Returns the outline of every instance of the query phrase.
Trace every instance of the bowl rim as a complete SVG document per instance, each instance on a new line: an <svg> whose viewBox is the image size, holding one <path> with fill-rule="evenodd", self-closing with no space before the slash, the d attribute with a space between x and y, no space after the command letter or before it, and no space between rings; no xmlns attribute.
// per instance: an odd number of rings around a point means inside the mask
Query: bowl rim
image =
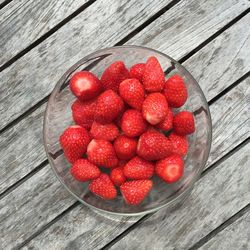
<svg viewBox="0 0 250 250"><path fill-rule="evenodd" d="M88 207L98 211L117 216L140 216L151 213L155 212L163 208L168 206L170 207L190 193L193 188L195 183L199 178L207 162L210 153L212 141L212 121L209 106L205 96L199 84L188 70L181 64L177 61L171 57L157 50L143 46L133 45L123 45L121 46L117 46L104 48L93 52L85 56L70 67L62 76L57 82L51 93L47 102L43 120L43 142L46 153L50 166L56 177L64 188L74 197L82 204L86 205ZM187 73L198 88L200 92L201 96L206 108L206 113L208 117L208 122L207 145L207 150L204 156L204 160L197 171L194 174L188 185L182 190L178 189L174 194L167 198L165 203L163 205L150 209L145 210L141 212L114 212L102 209L94 206L86 202L73 192L69 188L61 179L55 170L56 168L52 160L48 150L47 144L46 133L48 124L47 121L48 114L48 110L52 101L58 90L61 86L65 79L69 74L71 72L77 68L82 61L86 60L91 57L94 57L97 53L101 53L121 49L137 49L148 50L161 55L167 58L183 69L184 72Z"/></svg>

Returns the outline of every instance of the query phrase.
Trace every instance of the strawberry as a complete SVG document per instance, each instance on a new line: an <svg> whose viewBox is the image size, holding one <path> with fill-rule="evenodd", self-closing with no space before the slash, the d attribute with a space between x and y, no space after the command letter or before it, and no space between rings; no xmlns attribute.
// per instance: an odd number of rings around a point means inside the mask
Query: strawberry
<svg viewBox="0 0 250 250"><path fill-rule="evenodd" d="M117 167L122 167L122 168L126 165L127 161L124 160L120 160L118 163Z"/></svg>
<svg viewBox="0 0 250 250"><path fill-rule="evenodd" d="M128 70L122 61L116 61L110 65L103 73L101 77L101 82L105 90L110 89L118 93L119 85L123 80L130 78L129 72Z"/></svg>
<svg viewBox="0 0 250 250"><path fill-rule="evenodd" d="M133 108L138 109L136 110L141 110L145 95L143 86L142 85L137 79L133 78L131 79L127 79L121 82L119 88L119 93L123 100Z"/></svg>
<svg viewBox="0 0 250 250"><path fill-rule="evenodd" d="M73 163L78 159L82 157L85 152L86 154L87 147L89 143L90 139L88 132L86 129L80 126L76 125L67 128L60 137L60 143L64 152L66 159L71 163Z"/></svg>
<svg viewBox="0 0 250 250"><path fill-rule="evenodd" d="M91 192L104 199L111 200L111 199L115 199L117 195L117 191L113 183L110 178L107 174L102 173L98 178L92 181L89 185L89 189Z"/></svg>
<svg viewBox="0 0 250 250"><path fill-rule="evenodd" d="M81 71L74 73L74 74L70 80L70 88L72 92L76 97L82 101L90 100L91 99L99 95L102 89L101 83L97 77L92 73L87 71Z"/></svg>
<svg viewBox="0 0 250 250"><path fill-rule="evenodd" d="M128 137L124 135L120 135L119 138L118 136L114 142L114 146L116 153L117 157L122 160L128 160L135 156L136 155L137 141L137 140Z"/></svg>
<svg viewBox="0 0 250 250"><path fill-rule="evenodd" d="M141 82L142 82L143 72L144 74L145 64L143 63L139 63L134 65L130 68L130 76L131 78L135 78L139 80Z"/></svg>
<svg viewBox="0 0 250 250"><path fill-rule="evenodd" d="M182 111L178 113L174 116L173 122L173 126L174 132L180 135L185 135L192 134L195 130L195 126L194 117L192 113L188 111Z"/></svg>
<svg viewBox="0 0 250 250"><path fill-rule="evenodd" d="M132 205L138 205L143 201L150 191L152 189L153 183L151 180L134 180L132 181L128 181L124 183L121 185L120 190L127 204Z"/></svg>
<svg viewBox="0 0 250 250"><path fill-rule="evenodd" d="M180 156L177 154L173 154L161 160L156 163L156 174L167 183L173 183L177 181L182 177L184 170L184 163Z"/></svg>
<svg viewBox="0 0 250 250"><path fill-rule="evenodd" d="M167 131L171 129L172 129L173 125L173 119L174 115L171 109L168 109L168 111L166 115L162 121L155 126L158 126L156 127L165 131Z"/></svg>
<svg viewBox="0 0 250 250"><path fill-rule="evenodd" d="M123 172L124 170L124 174L127 178L134 179L149 179L153 176L154 170L154 165L151 163L137 156L133 158L125 165Z"/></svg>
<svg viewBox="0 0 250 250"><path fill-rule="evenodd" d="M115 124L113 123L105 124L101 124L97 122L93 122L90 132L91 135L93 139L101 139L109 141L112 141L116 139L114 138L117 138L119 134L119 130Z"/></svg>
<svg viewBox="0 0 250 250"><path fill-rule="evenodd" d="M110 174L110 178L115 185L118 186L122 185L126 180L126 178L123 173L123 167L115 167L117 168L112 169Z"/></svg>
<svg viewBox="0 0 250 250"><path fill-rule="evenodd" d="M141 135L138 142L137 149L137 155L149 161L158 160L163 158L170 154L172 151L172 145L169 139L166 137L161 133L155 130L151 129Z"/></svg>
<svg viewBox="0 0 250 250"><path fill-rule="evenodd" d="M159 62L156 57L150 57L147 61L145 65L144 74L143 72L142 82L144 86L145 89L149 92L159 92L163 89L165 82L165 78L164 73Z"/></svg>
<svg viewBox="0 0 250 250"><path fill-rule="evenodd" d="M113 145L108 141L102 140L92 139L87 148L87 154L88 160L92 163L97 165L100 166L108 168L112 168L116 166L117 166L118 162Z"/></svg>
<svg viewBox="0 0 250 250"><path fill-rule="evenodd" d="M120 96L119 96L112 90L106 90L98 97L96 105L95 116L95 120L98 122L103 124L112 122L115 118L117 118L119 114L123 109L124 104L123 101Z"/></svg>
<svg viewBox="0 0 250 250"><path fill-rule="evenodd" d="M76 160L70 170L71 175L78 181L84 182L90 180L95 179L99 177L101 173L98 167L88 161L89 160L83 159L78 159L77 162Z"/></svg>
<svg viewBox="0 0 250 250"><path fill-rule="evenodd" d="M75 123L87 129L90 129L92 124L94 120L94 118L96 103L94 99L88 101L82 102L81 101L77 99L78 100L75 100L71 107L72 111L73 121L74 119Z"/></svg>
<svg viewBox="0 0 250 250"><path fill-rule="evenodd" d="M173 75L166 81L163 92L168 102L169 106L173 107L174 108L178 108L182 106L186 101L188 96L188 92L183 79L181 76L177 75Z"/></svg>
<svg viewBox="0 0 250 250"><path fill-rule="evenodd" d="M150 93L146 98L143 103L142 110L143 118L149 122L150 124L155 125L159 123L164 119L168 112L168 105L166 99L163 94L159 93Z"/></svg>
<svg viewBox="0 0 250 250"><path fill-rule="evenodd" d="M173 150L172 148L173 153L179 154L182 158L183 157L187 154L188 150L188 141L186 137L187 136L181 136L174 133L171 133L169 137L170 141L172 142L173 148Z"/></svg>
<svg viewBox="0 0 250 250"><path fill-rule="evenodd" d="M125 135L129 137L136 137L141 135L146 129L147 125L142 116L141 112L140 112L137 110L130 109L126 111L125 111L122 118L121 124L121 128Z"/></svg>

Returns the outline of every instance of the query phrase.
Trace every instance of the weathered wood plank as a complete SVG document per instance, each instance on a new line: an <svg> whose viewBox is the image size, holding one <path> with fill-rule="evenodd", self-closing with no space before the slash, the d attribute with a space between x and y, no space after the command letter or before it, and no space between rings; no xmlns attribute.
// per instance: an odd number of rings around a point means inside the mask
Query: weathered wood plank
<svg viewBox="0 0 250 250"><path fill-rule="evenodd" d="M250 211L249 211L233 223L221 231L221 232L216 235L200 248L202 250L216 250L218 249L223 250L234 249L241 250L245 250L250 249Z"/></svg>
<svg viewBox="0 0 250 250"><path fill-rule="evenodd" d="M245 51L250 51L250 48L246 50L250 43L249 39L245 46L241 46L245 39L239 42L238 37L249 38L250 31L246 32L245 28L250 19L250 14L242 19L210 43L188 60L184 64L199 82L208 100L212 98L222 90L227 87L249 70L250 66L250 58ZM34 115L32 114L23 121L1 135L2 139L2 143L0 146L0 156L4 165L0 169L0 192L2 192L11 185L21 178L38 165L45 159L45 153L42 144L42 114L46 105L44 105L38 109ZM219 82L215 80L225 71L226 71ZM225 66L230 59L231 63L226 70ZM201 72L206 71L203 75L196 69L199 68ZM224 58L226 63L221 62L220 58ZM242 68L237 62L242 61ZM185 37L183 37L183 40L185 44ZM215 54L214 58L211 54ZM187 52L183 51L182 54Z"/></svg>
<svg viewBox="0 0 250 250"><path fill-rule="evenodd" d="M18 188L3 198L0 202L0 215L3 231L1 239L4 245L13 247L25 240L33 233L59 215L61 211L66 209L72 205L74 201L51 173L47 166L42 170L37 173ZM66 219L72 221L73 225L65 224L65 218L59 221L49 229L42 234L47 236L47 233L54 235L54 241L51 240L51 244L62 244L61 246L68 244L78 244L77 241L83 239L89 242L89 249L94 248L95 244L104 245L114 238L119 233L120 233L132 224L123 222L129 219L123 216L122 221L118 220L110 227L110 220L102 219L98 220L93 218L93 212L88 210L84 205L83 207L74 209L70 214L71 218ZM222 117L220 126L215 126L214 135L214 140L224 145L220 148L212 148L212 154L217 155L213 162L217 160L230 150L243 140L245 136L249 136L249 132L245 135L245 127L248 120L247 99L249 96L249 85L250 77L235 88L225 96L218 101L220 106L226 104L227 109L224 109L220 112L217 111L217 107L214 103L211 108L212 115L217 122ZM216 130L222 127L227 131L242 130L242 134L238 133L235 135L230 132L231 138L224 141L224 137L219 134ZM227 117L231 117L231 110L235 110L235 116L228 122ZM70 236L66 237L74 226L77 225ZM78 217L78 213L85 214L85 218ZM90 235L89 230L93 230L96 232ZM242 171L236 171L237 176ZM91 219L95 222L88 223ZM102 229L108 227L107 231ZM36 242L40 242L40 237ZM58 235L59 230L62 234ZM4 205L8 204L8 208ZM225 147L228 150L224 151ZM236 206L235 209L240 208Z"/></svg>
<svg viewBox="0 0 250 250"><path fill-rule="evenodd" d="M249 185L250 170L248 166L250 163L250 157L247 153L250 149L250 143L248 145L221 164L221 165L209 173L197 183L191 195L181 208L175 211L170 214L164 209L158 212L138 226L122 239L115 244L111 249L188 249L195 241L208 233L247 204L250 200L250 194L246 190L246 185ZM95 242L89 242L87 228L82 226L86 219L81 216L84 212L84 207L73 210L61 220L57 222L28 244L26 249L32 249L49 248L56 246L58 250L66 246L66 249L75 246L84 246L84 249L93 249L100 248L108 241L105 238L107 232L100 234L99 230L92 233L96 235ZM124 226L124 222L119 222L117 226L121 226L120 234ZM108 232L108 235L113 237L114 232Z"/></svg>
<svg viewBox="0 0 250 250"><path fill-rule="evenodd" d="M245 206L250 202L250 193L246 191L246 187L250 187L250 157L249 153L250 147L250 142L246 146L230 157L218 167L199 180L190 197L180 209L170 214L166 214L165 209L155 214L141 224L114 245L111 249L137 249L143 246L143 249L189 249L193 244L206 235Z"/></svg>
<svg viewBox="0 0 250 250"><path fill-rule="evenodd" d="M7 188L26 175L46 159L46 155L43 144L42 132L42 128L44 112L46 104L44 104L38 109L32 113L19 123L11 129L7 131L1 135L0 154L1 159L0 178L0 193L4 192Z"/></svg>
<svg viewBox="0 0 250 250"><path fill-rule="evenodd" d="M211 42L203 49L182 64L189 69L196 80L198 81L204 92L208 93L207 99L211 99L220 91L226 88L229 82L233 82L249 71L250 67L250 62L247 58L249 54L245 52L250 50L250 30L245 28L250 25L250 15L248 14L235 24ZM205 14L210 11L212 16L222 11L223 7L227 9L227 6L221 6L217 9L210 9L211 1L197 1L186 7L184 1L180 3L163 15L150 25L146 27L144 31L132 38L128 43L142 45L148 47L152 47L179 60L188 51L193 47L193 42L199 40L205 40L210 34L209 30L211 26L216 25L215 31L219 30L219 21L217 25L209 14ZM220 22L226 17L218 14ZM197 22L193 21L198 18L202 14L202 19ZM190 11L193 7L196 11ZM230 10L226 9L225 14ZM217 67L210 67L211 64ZM237 71L233 70L237 67ZM229 73L232 69L232 74Z"/></svg>
<svg viewBox="0 0 250 250"><path fill-rule="evenodd" d="M72 48L68 47L69 51L66 54L59 52L58 47L60 49L69 43L75 48L75 39L69 39L69 31L71 30L76 39L82 42L85 40L84 47L78 47L78 51L74 49L74 53L80 58L84 54L78 53L84 48L86 54L94 46L100 46L106 43L106 39L102 38L107 35L107 39L111 39L112 44L130 32L132 28L139 25L169 2L163 0L159 1L157 5L151 0L141 2L124 0L122 1L113 1L110 8L105 1L99 1L95 3L57 32L45 42L17 62L24 60L22 65L23 73L17 71L14 65L13 70L17 73L12 77L13 83L8 81L2 85L3 81L0 84L0 116L4 113L11 112L11 108L19 116L18 106L27 101L25 92L19 88L20 78L25 77L25 74L30 74L28 68L40 61L32 71L37 73L28 82L24 82L28 90L30 97L36 95L42 97L41 80L46 80L46 86L51 90L54 85L56 80L50 80L60 71L61 75L66 68L76 60L71 58ZM39 119L35 122L32 129L30 129L29 118L25 119L24 124L20 126L22 132L18 133L19 125L1 135L2 141L0 149L3 165L0 169L1 173L0 182L1 183L0 192L2 192L10 185L14 183L25 175L31 170L41 163L42 159L45 160L45 154L42 145L42 116L44 105L36 112L35 116L38 115ZM8 104L8 99L12 94L19 96L20 99L18 104ZM64 62L65 66L62 72L59 65L50 72L45 73L49 68L53 67L55 60L59 63ZM110 27L112 23L116 23L116 28L120 35L113 33L114 27ZM84 39L77 32L85 32ZM84 27L87 21L91 24L88 28ZM33 59L29 59L25 59L30 53ZM60 46L61 38L64 42L64 46ZM30 132L24 133L25 126ZM42 64L45 68L39 73ZM59 54L54 58L54 51ZM16 144L11 144L9 142L14 142L16 139ZM3 120L1 120L0 128L3 124ZM44 55L47 59L43 61ZM29 100L26 104L30 106ZM14 145L17 151L13 150ZM6 71L11 71L11 67ZM28 134L33 134L32 138ZM24 74L20 77L19 73ZM39 141L36 140L39 135ZM36 57L36 61L32 62ZM46 73L47 77L43 77ZM5 74L5 71L0 74ZM46 65L43 63L47 61Z"/></svg>
<svg viewBox="0 0 250 250"><path fill-rule="evenodd" d="M0 44L0 67L18 53L27 47L33 42L43 35L75 11L81 6L89 0L76 0L65 1L61 0L57 1L51 1L47 0L43 1L36 1L23 0L19 1L13 1L7 5L4 9L0 10L0 31L1 35Z"/></svg>
<svg viewBox="0 0 250 250"><path fill-rule="evenodd" d="M113 1L109 5L103 0L96 2L79 15L64 26L45 41L21 58L0 74L2 80L0 84L0 118L1 120L0 129L23 113L32 105L36 103L51 92L55 83L67 68L86 54L99 48L104 47L111 46L131 32L132 29L136 27L168 3L162 0L158 1L156 5L153 1ZM194 48L211 35L250 6L249 1L245 0L241 1L233 0L223 1L219 0L215 1L200 1L199 11L196 11L197 1L190 1L184 0L181 6L178 6L179 13L172 10L172 16L165 15L166 23L160 30L164 30L169 33L161 39L160 43L164 44L168 37L177 36L176 41L176 46L181 47L178 51L178 58ZM154 29L143 31L148 35L156 35ZM190 15L183 14L182 8L187 9ZM185 36L184 30L188 30L189 36ZM189 44L185 48L180 44ZM192 12L197 13L189 18ZM86 28L85 21L90 24ZM152 28L158 27L156 22ZM150 39L146 45L150 46ZM204 36L197 36L202 33L204 33ZM180 43L181 37L185 39ZM185 27L188 22L189 28ZM163 50L160 45L158 49ZM7 108L9 112L4 112Z"/></svg>
<svg viewBox="0 0 250 250"><path fill-rule="evenodd" d="M170 2L172 0L161 0L156 3L151 0L142 1L126 0L119 1L111 0L108 5L105 0L101 0L96 2L69 22L47 39L17 61L12 65L0 73L1 82L0 85L0 114L1 120L0 129L51 92L56 83L64 72L73 64L80 59L91 52L99 48L110 46L129 34L131 30L140 25ZM5 116L3 111L7 109L13 115Z"/></svg>

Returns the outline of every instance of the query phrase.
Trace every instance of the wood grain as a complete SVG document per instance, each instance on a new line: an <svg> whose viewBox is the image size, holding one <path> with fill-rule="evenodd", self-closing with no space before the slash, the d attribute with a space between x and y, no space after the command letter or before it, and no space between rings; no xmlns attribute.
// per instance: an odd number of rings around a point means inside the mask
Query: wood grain
<svg viewBox="0 0 250 250"><path fill-rule="evenodd" d="M9 246L13 247L25 240L33 233L41 228L73 204L75 202L55 178L48 166L47 166L12 192L3 198L0 202L0 214L2 227L3 231L1 240L4 247ZM35 238L32 244L36 245L44 239L48 239L49 235L53 235L54 240L44 240L49 244L58 246L59 249L68 244L71 246L82 244L82 240L89 242L89 249L106 244L125 229L131 225L131 222L127 222L128 218L123 217L121 221L117 220L110 228L110 220L93 218L93 212L88 210L84 205L83 207L73 209L66 218L62 218L37 238ZM214 104L211 108L212 116L218 121L223 117L220 122L220 126L215 126L214 133L214 140L219 144L223 144L223 146L218 148L212 148L211 154L217 155L210 164L217 160L243 140L249 133L245 135L245 127L248 120L247 100L250 90L249 85L250 77L235 88L225 96L218 101L220 106L226 103L226 108L219 112L216 106L213 109ZM217 129L223 127L226 131L243 130L243 135L238 133L235 135L230 132L231 138L224 141L224 137L217 133ZM235 175L244 175L243 183L249 180L248 176L240 171L236 171ZM231 117L231 110L237 110L236 114L233 119L229 123L227 117ZM237 202L233 211L229 206L231 212L240 209L241 202ZM224 181L224 177L228 173L224 170L223 174L217 174L223 177L219 179ZM65 224L65 220L77 224ZM70 228L74 228L74 225L78 225L74 229L70 235ZM223 202L226 196L222 199L218 199L218 203ZM78 216L79 213L85 215L85 217ZM88 223L89 220L93 220L93 223ZM107 231L102 229L108 227ZM219 188L214 189L218 192ZM213 185L208 187L212 189ZM219 187L223 188L224 184ZM230 192L230 189L225 189Z"/></svg>
<svg viewBox="0 0 250 250"><path fill-rule="evenodd" d="M113 1L108 5L102 0L94 3L82 13L68 23L38 46L21 58L0 74L1 79L0 88L0 118L1 120L0 129L4 127L44 97L50 93L59 77L65 72L68 67L90 52L103 47L111 46L124 37L168 3L162 0L156 3L152 0L142 1ZM171 37L177 36L176 41L185 38L182 43L189 47L181 46L177 56L182 56L195 47L242 12L249 7L250 3L246 0L241 1L233 0L223 1L219 0L215 1L200 1L197 13L197 1L189 1L185 0L177 9L186 8L190 15L183 14L183 11L175 12L175 7L172 8L172 15L163 17L168 20L166 26L160 26L160 31L164 30L169 33L159 40L162 45ZM143 30L147 36L156 35L155 28L159 31L157 23L153 22L150 30ZM182 30L188 30L190 36L185 36ZM150 40L148 39L147 46L158 47L150 45ZM196 13L191 20L190 16L193 12ZM190 28L187 29L186 23L190 24ZM165 51L160 45L158 49ZM206 26L210 19L210 26ZM88 21L88 27L84 24ZM9 112L4 112L7 108ZM204 36L198 34L204 33ZM173 26L176 30L174 33ZM177 34L181 33L182 37Z"/></svg>
<svg viewBox="0 0 250 250"><path fill-rule="evenodd" d="M198 240L206 235L245 206L250 202L250 193L246 191L246 187L250 187L250 156L248 153L250 149L250 142L246 146L234 154L212 171L198 181L190 197L186 202L184 206L169 215L164 209L158 212L139 225L127 235L115 244L111 249L137 249L141 247L143 238L143 249L187 249L193 245Z"/></svg>
<svg viewBox="0 0 250 250"><path fill-rule="evenodd" d="M42 89L43 81L46 86L47 90L51 91L56 82L69 65L81 58L85 53L89 53L92 48L103 45L111 38L111 44L129 33L133 27L137 26L146 20L170 1L160 0L156 6L152 0L140 2L136 1L124 1L112 1L112 7L108 7L105 1L99 1L95 3L49 38L6 70L0 73L8 78L6 84L3 84L4 80L0 81L0 116L8 112L15 112L16 116L20 115L19 107L26 101L27 108L32 105L32 101L27 99L37 96L36 101L40 98L44 97ZM45 154L42 145L42 116L44 105L35 113L40 117L37 121L34 118L34 126L30 129L30 118L25 119L20 125L18 124L10 130L1 135L2 141L0 148L0 155L3 156L0 181L1 185L0 190L2 193L8 187L27 174L45 159ZM18 103L9 103L8 99L14 97L20 98ZM15 144L9 144L12 140L17 140L16 151L13 150ZM116 23L116 28L119 33L113 32L112 23ZM13 69L16 73L10 78L6 74L11 73ZM21 82L25 84L26 91L21 90ZM65 45L67 48L67 52L61 50ZM78 59L71 58L75 52ZM85 22L89 22L89 28L85 27ZM27 131L27 137L23 130L26 126ZM72 32L73 39L69 39L70 32ZM63 61L64 66L57 65L56 60L60 65ZM29 98L24 97L29 91ZM26 148L31 151L33 152L25 152ZM31 78L29 80L26 78L29 74ZM0 126L4 126L2 119ZM64 45L60 44L64 40ZM29 70L33 70L31 75ZM28 134L33 134L32 138ZM27 60L27 56L32 56L28 59ZM36 140L39 135L39 141ZM103 36L107 36L104 40ZM33 65L37 65L32 69ZM84 36L80 33L84 33Z"/></svg>
<svg viewBox="0 0 250 250"><path fill-rule="evenodd" d="M250 211L249 211L241 217L222 231L216 235L200 248L200 250L218 250L216 249L225 250L232 249L243 250L250 249Z"/></svg>
<svg viewBox="0 0 250 250"><path fill-rule="evenodd" d="M46 104L44 104L38 109L32 113L19 123L11 129L7 131L1 135L0 154L1 159L0 178L0 193L4 192L8 187L12 185L19 180L29 173L36 167L46 159L46 156L43 144L42 132L43 126L42 127L43 121L44 112Z"/></svg>
<svg viewBox="0 0 250 250"><path fill-rule="evenodd" d="M18 53L27 47L33 42L50 30L82 5L88 1L86 0L76 0L65 1L61 0L57 1L51 1L47 0L41 1L22 0L20 1L13 1L7 5L4 9L0 10L0 31L1 35L0 44L0 67Z"/></svg>
<svg viewBox="0 0 250 250"><path fill-rule="evenodd" d="M185 62L184 64L190 71L198 81L208 100L212 98L239 78L249 70L250 66L250 58L245 51L250 51L249 44L250 46L249 33L250 31L246 32L245 28L250 19L249 14L227 30ZM46 105L42 105L37 111L26 118L20 123L2 134L2 142L0 146L0 156L4 165L0 169L0 191L1 193L32 170L43 161L46 159L44 149L42 145L42 116ZM244 39L241 40L237 37L248 37L248 41L242 46ZM230 59L231 63L226 70L225 66ZM186 37L179 41L184 43ZM241 61L242 68L237 62ZM225 71L220 80L219 76ZM181 54L189 52L184 50ZM221 58L225 59L224 65ZM238 138L236 136L236 143ZM197 68L201 70L199 72Z"/></svg>
<svg viewBox="0 0 250 250"><path fill-rule="evenodd" d="M47 39L13 64L5 70L0 73L1 80L0 87L0 111L1 123L0 128L2 128L8 123L50 93L58 80L68 68L81 58L99 48L110 46L127 35L135 28L144 22L150 17L170 2L172 0L160 0L156 5L154 0L139 1L128 0L117 1L111 0L107 6L106 0L101 0L96 2L69 22ZM6 107L12 115L2 118L4 111ZM14 101L13 97L19 100Z"/></svg>

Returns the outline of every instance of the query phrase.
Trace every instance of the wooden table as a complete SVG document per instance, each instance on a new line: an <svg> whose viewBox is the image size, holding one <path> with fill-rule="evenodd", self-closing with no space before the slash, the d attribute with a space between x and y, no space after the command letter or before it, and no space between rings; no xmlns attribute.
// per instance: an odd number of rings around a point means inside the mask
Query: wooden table
<svg viewBox="0 0 250 250"><path fill-rule="evenodd" d="M146 0L142 1L128 0L70 0L44 1L26 0L0 0L0 160L0 237L0 249L130 249L250 249L250 115L250 0ZM116 219L102 216L77 202L59 183L51 170L43 148L42 131L43 116L48 98L57 81L67 68L85 55L98 49L122 44L134 44L150 47L163 52L180 61L196 78L204 92L209 103L213 122L213 139L211 153L205 169L188 200L177 210L169 214L164 209L146 216L133 218L123 217Z"/></svg>

